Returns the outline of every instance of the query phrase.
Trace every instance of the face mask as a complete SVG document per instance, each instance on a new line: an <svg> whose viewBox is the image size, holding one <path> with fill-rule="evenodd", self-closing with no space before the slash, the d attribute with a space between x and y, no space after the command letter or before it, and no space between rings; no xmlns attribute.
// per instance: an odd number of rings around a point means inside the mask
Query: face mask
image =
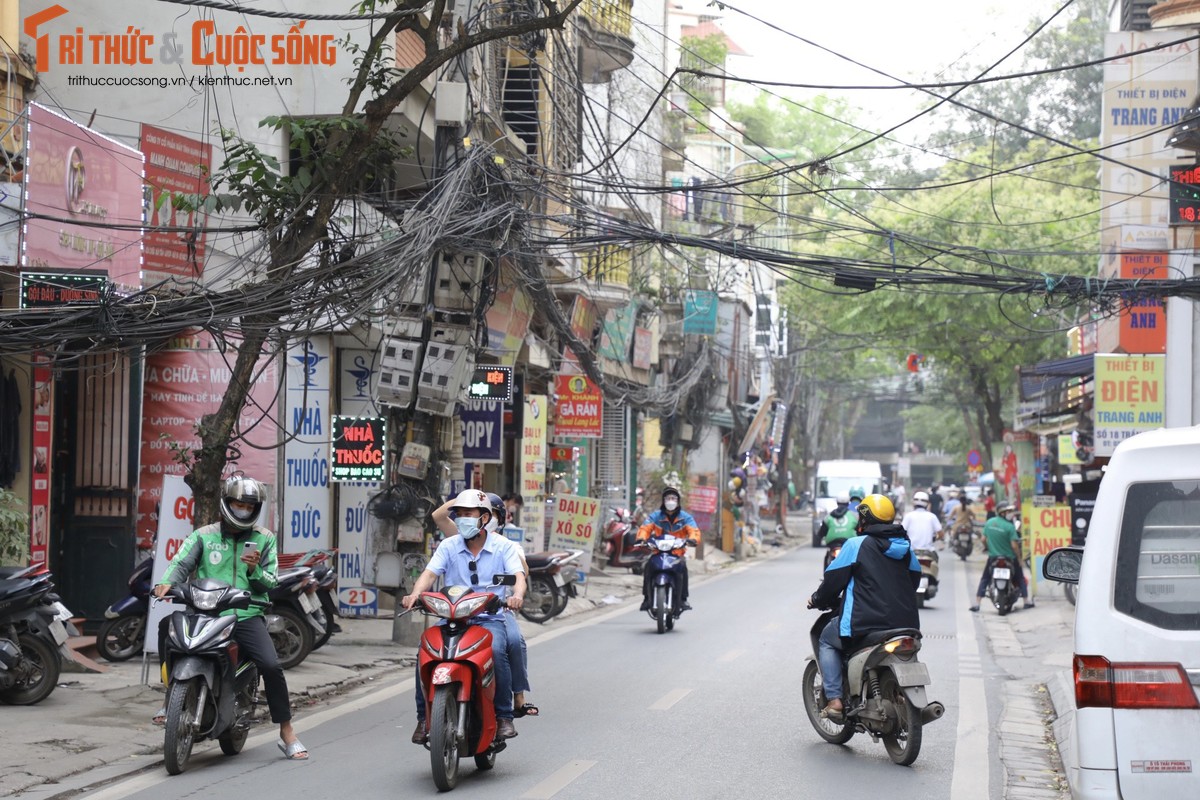
<svg viewBox="0 0 1200 800"><path fill-rule="evenodd" d="M229 513L237 520L243 522L249 521L257 516L257 511L241 509L233 506L229 506Z"/></svg>
<svg viewBox="0 0 1200 800"><path fill-rule="evenodd" d="M465 540L471 539L480 533L479 519L471 517L457 517L455 523L458 534L462 536Z"/></svg>
<svg viewBox="0 0 1200 800"><path fill-rule="evenodd" d="M664 501L664 507L666 511L670 512L674 511L678 509L678 501L672 499Z"/></svg>

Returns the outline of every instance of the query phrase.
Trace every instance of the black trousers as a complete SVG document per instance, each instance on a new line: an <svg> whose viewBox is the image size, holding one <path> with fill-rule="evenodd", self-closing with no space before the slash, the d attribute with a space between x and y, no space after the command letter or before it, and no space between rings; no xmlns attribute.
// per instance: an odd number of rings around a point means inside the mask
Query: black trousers
<svg viewBox="0 0 1200 800"><path fill-rule="evenodd" d="M675 588L676 606L688 601L688 572L685 562L681 560L677 566L669 571L672 576ZM643 573L643 593L644 599L647 603L652 602L651 589L651 581L655 574L650 568L647 561L647 567Z"/></svg>
<svg viewBox="0 0 1200 800"><path fill-rule="evenodd" d="M291 720L289 693L284 672L266 626L265 616L260 615L238 620L234 627L233 637L239 648L239 660L254 662L263 681L272 722L280 724ZM167 637L169 616L161 621L159 631L159 644L160 664L165 656L165 645Z"/></svg>

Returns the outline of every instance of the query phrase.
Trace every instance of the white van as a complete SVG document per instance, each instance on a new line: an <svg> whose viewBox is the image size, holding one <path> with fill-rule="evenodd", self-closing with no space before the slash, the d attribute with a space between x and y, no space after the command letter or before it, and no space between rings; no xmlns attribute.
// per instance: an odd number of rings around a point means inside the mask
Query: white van
<svg viewBox="0 0 1200 800"><path fill-rule="evenodd" d="M1072 763L1068 777L1075 797L1141 800L1200 796L1200 565L1200 427L1159 430L1134 436L1118 445L1100 485L1085 547L1056 549L1044 560L1044 576L1060 580L1078 577L1073 668L1076 705L1072 730L1078 755L1078 770Z"/></svg>
<svg viewBox="0 0 1200 800"><path fill-rule="evenodd" d="M883 492L883 481L880 462L863 460L827 460L818 462L814 483L813 547L819 547L818 531L821 524L836 504L836 496L857 490L867 494Z"/></svg>

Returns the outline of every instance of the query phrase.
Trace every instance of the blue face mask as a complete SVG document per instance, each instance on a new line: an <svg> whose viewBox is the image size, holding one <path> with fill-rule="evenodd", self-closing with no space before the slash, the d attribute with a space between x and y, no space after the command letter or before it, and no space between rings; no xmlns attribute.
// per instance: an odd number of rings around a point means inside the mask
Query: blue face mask
<svg viewBox="0 0 1200 800"><path fill-rule="evenodd" d="M456 517L455 522L458 534L462 536L465 541L473 538L480 533L481 529L478 518L470 517Z"/></svg>

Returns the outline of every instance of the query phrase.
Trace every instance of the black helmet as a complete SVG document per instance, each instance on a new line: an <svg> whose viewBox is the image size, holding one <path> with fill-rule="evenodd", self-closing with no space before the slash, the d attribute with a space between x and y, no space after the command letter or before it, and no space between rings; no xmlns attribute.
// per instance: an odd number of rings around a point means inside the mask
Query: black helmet
<svg viewBox="0 0 1200 800"><path fill-rule="evenodd" d="M493 514L494 528L498 530L506 524L507 510L503 499L498 495L494 493L486 493L488 499L491 505L491 509ZM491 521L488 526L489 530L494 530Z"/></svg>
<svg viewBox="0 0 1200 800"><path fill-rule="evenodd" d="M223 522L233 529L239 531L247 531L252 529L260 514L265 498L266 491L262 483L254 479L245 477L230 477L225 482L222 489L220 503L220 514ZM253 510L248 513L232 509L230 503L236 501L253 505Z"/></svg>

